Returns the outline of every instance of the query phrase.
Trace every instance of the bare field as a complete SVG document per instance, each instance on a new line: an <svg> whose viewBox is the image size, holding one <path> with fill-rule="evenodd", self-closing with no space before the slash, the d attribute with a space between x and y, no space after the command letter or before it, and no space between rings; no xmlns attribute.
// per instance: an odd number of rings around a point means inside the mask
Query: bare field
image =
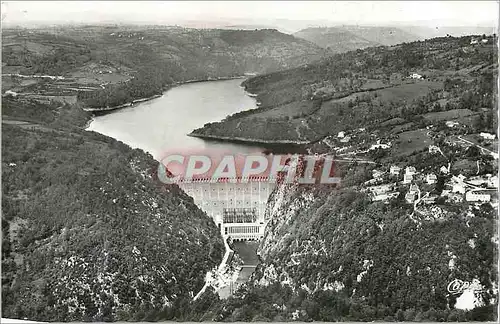
<svg viewBox="0 0 500 324"><path fill-rule="evenodd" d="M309 113L312 109L312 101L301 101L299 102L295 102L277 107L254 115L253 116L262 118L273 117L283 117L290 116L292 117L299 116L304 113Z"/></svg>
<svg viewBox="0 0 500 324"><path fill-rule="evenodd" d="M375 91L377 95L377 99L381 102L386 102L402 100L409 102L419 97L423 96L427 94L432 90L442 88L442 82L422 81L408 84L404 84L397 86L388 88Z"/></svg>
<svg viewBox="0 0 500 324"><path fill-rule="evenodd" d="M468 109L455 109L453 110L446 111L440 112L434 112L423 115L423 117L431 121L435 122L443 120L453 120L458 119L459 122L461 118L462 119L465 119L463 118L476 115L478 114Z"/></svg>
<svg viewBox="0 0 500 324"><path fill-rule="evenodd" d="M418 130L409 131L398 134L398 139L394 143L392 151L394 155L410 155L417 151L424 149L433 144L433 140L427 135L428 130L424 129L420 129Z"/></svg>

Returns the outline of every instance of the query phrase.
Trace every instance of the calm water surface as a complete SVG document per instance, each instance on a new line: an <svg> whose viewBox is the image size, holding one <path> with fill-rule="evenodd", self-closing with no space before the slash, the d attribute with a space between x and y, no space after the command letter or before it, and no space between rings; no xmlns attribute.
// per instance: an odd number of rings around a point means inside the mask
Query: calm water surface
<svg viewBox="0 0 500 324"><path fill-rule="evenodd" d="M222 149L237 153L249 153L263 150L262 147L221 142L207 141L187 136L192 130L201 127L206 123L219 121L228 115L257 107L255 99L247 95L241 85L242 79L201 82L186 84L173 88L164 93L162 97L104 115L95 117L88 129L101 133L119 140L135 148L140 148L159 159L165 151L178 149L187 150Z"/></svg>

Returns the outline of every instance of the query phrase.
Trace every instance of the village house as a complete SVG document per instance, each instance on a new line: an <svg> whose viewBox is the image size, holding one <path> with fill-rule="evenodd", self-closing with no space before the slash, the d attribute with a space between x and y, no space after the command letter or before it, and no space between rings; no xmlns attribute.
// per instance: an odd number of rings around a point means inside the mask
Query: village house
<svg viewBox="0 0 500 324"><path fill-rule="evenodd" d="M11 90L7 90L3 95L5 97L11 96L13 97L17 97L18 94L15 92Z"/></svg>
<svg viewBox="0 0 500 324"><path fill-rule="evenodd" d="M453 193L457 193L464 194L466 190L465 185L462 183L453 183L452 186L452 191Z"/></svg>
<svg viewBox="0 0 500 324"><path fill-rule="evenodd" d="M491 198L491 195L486 193L483 191L468 191L465 195L465 197L466 201L471 202L476 202L480 201L485 202L489 202Z"/></svg>
<svg viewBox="0 0 500 324"><path fill-rule="evenodd" d="M483 132L482 131L479 135L483 138L487 140L494 140L496 136L493 134Z"/></svg>
<svg viewBox="0 0 500 324"><path fill-rule="evenodd" d="M483 39L480 41L484 44L488 43L488 39Z"/></svg>
<svg viewBox="0 0 500 324"><path fill-rule="evenodd" d="M419 192L418 186L412 184L410 187L409 191L407 192L405 196L405 199L408 203L412 203L418 198Z"/></svg>
<svg viewBox="0 0 500 324"><path fill-rule="evenodd" d="M343 143L348 143L350 141L351 137L350 136L346 136L344 137L339 141Z"/></svg>
<svg viewBox="0 0 500 324"><path fill-rule="evenodd" d="M473 37L472 39L471 37L470 44L471 45L475 45L479 43L477 39Z"/></svg>
<svg viewBox="0 0 500 324"><path fill-rule="evenodd" d="M405 201L406 199L407 203L414 203L414 201L415 201L417 197L417 193L413 192L408 192L405 196Z"/></svg>
<svg viewBox="0 0 500 324"><path fill-rule="evenodd" d="M374 195L372 199L372 201L385 201L390 199L397 198L398 197L400 193L398 192L387 192L389 193L385 193L378 195Z"/></svg>
<svg viewBox="0 0 500 324"><path fill-rule="evenodd" d="M370 148L369 150L374 150L379 148L384 149L389 149L391 147L390 144L381 144L379 139L377 142L377 144L373 144Z"/></svg>
<svg viewBox="0 0 500 324"><path fill-rule="evenodd" d="M426 178L426 182L429 184L433 184L437 182L437 176L435 174L431 173L429 174L427 174Z"/></svg>
<svg viewBox="0 0 500 324"><path fill-rule="evenodd" d="M423 79L423 76L419 74L415 73L413 73L408 77L412 79L416 79L420 80Z"/></svg>
<svg viewBox="0 0 500 324"><path fill-rule="evenodd" d="M340 138L344 138L345 136L345 132L343 131L341 131L339 132L337 137Z"/></svg>
<svg viewBox="0 0 500 324"><path fill-rule="evenodd" d="M449 173L449 169L445 166L443 166L440 168L440 172L444 174L448 174Z"/></svg>
<svg viewBox="0 0 500 324"><path fill-rule="evenodd" d="M445 123L447 127L452 128L459 125L459 123L455 121L446 121L446 123Z"/></svg>
<svg viewBox="0 0 500 324"><path fill-rule="evenodd" d="M465 194L466 189L466 185L464 182L465 178L464 176L460 174L459 176L453 176L451 179L451 183L449 183L452 187L452 192L455 193Z"/></svg>
<svg viewBox="0 0 500 324"><path fill-rule="evenodd" d="M384 174L384 172L380 170L373 170L372 173L373 178L376 179L381 179Z"/></svg>
<svg viewBox="0 0 500 324"><path fill-rule="evenodd" d="M432 154L436 153L440 153L440 151L439 147L438 147L434 145L430 145L429 148L429 153Z"/></svg>
<svg viewBox="0 0 500 324"><path fill-rule="evenodd" d="M394 189L394 184L388 183L390 184L385 184L377 186L373 186L366 189L370 191L374 194L377 195L386 193Z"/></svg>
<svg viewBox="0 0 500 324"><path fill-rule="evenodd" d="M493 176L489 178L487 183L489 187L491 187L498 188L499 186L499 181L498 176Z"/></svg>
<svg viewBox="0 0 500 324"><path fill-rule="evenodd" d="M417 172L415 167L411 166L407 167L405 169L405 174L411 175L415 175Z"/></svg>
<svg viewBox="0 0 500 324"><path fill-rule="evenodd" d="M422 198L421 201L425 204L430 204L435 203L435 202L438 197L437 195L431 195L433 196L428 195L428 196Z"/></svg>
<svg viewBox="0 0 500 324"><path fill-rule="evenodd" d="M398 176L400 174L401 170L401 168L395 165L394 165L390 167L390 173L391 175L395 175Z"/></svg>
<svg viewBox="0 0 500 324"><path fill-rule="evenodd" d="M413 175L411 174L406 174L405 172L403 179L403 184L410 184L413 180Z"/></svg>

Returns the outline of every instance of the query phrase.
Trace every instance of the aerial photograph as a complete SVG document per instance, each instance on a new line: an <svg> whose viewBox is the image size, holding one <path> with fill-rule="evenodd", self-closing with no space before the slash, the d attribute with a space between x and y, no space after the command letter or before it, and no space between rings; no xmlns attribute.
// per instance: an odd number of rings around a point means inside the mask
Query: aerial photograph
<svg viewBox="0 0 500 324"><path fill-rule="evenodd" d="M1 1L1 257L1 323L108 322L498 322L498 278L498 185L499 1Z"/></svg>

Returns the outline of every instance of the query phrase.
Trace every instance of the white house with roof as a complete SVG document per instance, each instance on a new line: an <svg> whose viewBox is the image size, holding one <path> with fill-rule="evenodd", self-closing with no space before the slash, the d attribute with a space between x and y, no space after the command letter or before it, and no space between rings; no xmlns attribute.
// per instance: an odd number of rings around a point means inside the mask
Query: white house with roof
<svg viewBox="0 0 500 324"><path fill-rule="evenodd" d="M465 197L466 201L471 202L480 202L478 201L485 202L489 202L491 199L491 195L483 191L468 191L465 195Z"/></svg>
<svg viewBox="0 0 500 324"><path fill-rule="evenodd" d="M409 166L405 168L405 174L411 175L415 175L417 173L416 168L412 166Z"/></svg>
<svg viewBox="0 0 500 324"><path fill-rule="evenodd" d="M454 183L452 186L452 191L453 193L457 193L464 194L466 190L465 185L464 183Z"/></svg>
<svg viewBox="0 0 500 324"><path fill-rule="evenodd" d="M401 194L398 192L388 192L378 195L374 195L372 199L372 201L385 201L391 199L396 198Z"/></svg>
<svg viewBox="0 0 500 324"><path fill-rule="evenodd" d="M393 165L390 168L390 174L393 175L399 175L401 171L401 168L399 166Z"/></svg>
<svg viewBox="0 0 500 324"><path fill-rule="evenodd" d="M403 176L403 184L410 184L413 180L413 174L406 174L406 172Z"/></svg>
<svg viewBox="0 0 500 324"><path fill-rule="evenodd" d="M345 136L345 132L344 131L340 131L337 136L339 138L344 138Z"/></svg>
<svg viewBox="0 0 500 324"><path fill-rule="evenodd" d="M391 143L387 144L380 143L380 140L378 140L377 143L372 145L369 150L374 150L379 148L382 149L389 149L391 147Z"/></svg>
<svg viewBox="0 0 500 324"><path fill-rule="evenodd" d="M413 73L411 74L410 74L409 78L413 79L417 79L418 80L423 79L423 76L417 73Z"/></svg>
<svg viewBox="0 0 500 324"><path fill-rule="evenodd" d="M459 125L459 123L455 121L446 121L446 123L445 123L447 127L452 128Z"/></svg>
<svg viewBox="0 0 500 324"><path fill-rule="evenodd" d="M433 173L431 173L426 175L426 182L429 184L433 184L437 182L437 176Z"/></svg>
<svg viewBox="0 0 500 324"><path fill-rule="evenodd" d="M7 90L4 94L3 96L7 97L8 96L17 97L18 94L15 92L11 90Z"/></svg>
<svg viewBox="0 0 500 324"><path fill-rule="evenodd" d="M417 198L420 199L419 194L420 196L420 190L419 190L417 185L412 184L410 187L409 191L407 192L405 196L405 200L409 203L413 203Z"/></svg>
<svg viewBox="0 0 500 324"><path fill-rule="evenodd" d="M464 182L465 178L466 177L460 174L461 175L456 176L452 176L451 180L452 192L455 193L465 194L466 189L467 185Z"/></svg>
<svg viewBox="0 0 500 324"><path fill-rule="evenodd" d="M445 166L443 166L440 168L440 172L444 174L448 174L449 173L449 169Z"/></svg>
<svg viewBox="0 0 500 324"><path fill-rule="evenodd" d="M499 180L498 176L493 176L489 178L487 183L489 187L491 187L498 188L499 186Z"/></svg>
<svg viewBox="0 0 500 324"><path fill-rule="evenodd" d="M440 153L440 151L439 147L438 147L434 145L430 145L429 148L429 153L432 154L436 153Z"/></svg>
<svg viewBox="0 0 500 324"><path fill-rule="evenodd" d="M493 140L497 137L493 134L484 132L481 132L479 135L483 138L487 140Z"/></svg>

